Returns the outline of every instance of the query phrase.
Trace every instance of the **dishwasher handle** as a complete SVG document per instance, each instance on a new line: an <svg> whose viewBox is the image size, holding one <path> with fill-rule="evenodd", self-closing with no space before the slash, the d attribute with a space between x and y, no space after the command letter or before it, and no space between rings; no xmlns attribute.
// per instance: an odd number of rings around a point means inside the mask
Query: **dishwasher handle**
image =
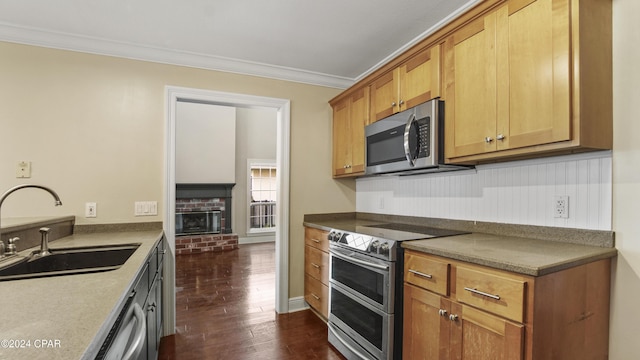
<svg viewBox="0 0 640 360"><path fill-rule="evenodd" d="M137 359L143 347L145 338L147 333L146 324L146 317L144 313L139 304L135 303L132 307L133 317L135 317L137 321L137 326L135 338L130 347L124 354L122 360L130 360Z"/></svg>

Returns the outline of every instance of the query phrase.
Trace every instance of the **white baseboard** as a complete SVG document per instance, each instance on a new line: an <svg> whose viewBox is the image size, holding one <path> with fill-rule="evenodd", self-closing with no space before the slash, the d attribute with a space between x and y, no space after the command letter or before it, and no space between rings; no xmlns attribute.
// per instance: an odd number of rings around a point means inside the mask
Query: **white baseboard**
<svg viewBox="0 0 640 360"><path fill-rule="evenodd" d="M301 297L290 298L289 301L289 313L305 310L310 308L309 307L308 305L305 301L303 296L299 296Z"/></svg>
<svg viewBox="0 0 640 360"><path fill-rule="evenodd" d="M259 236L243 237L239 237L238 242L238 244L252 244L257 243L274 242L275 240L275 236L273 235L267 235L263 236Z"/></svg>

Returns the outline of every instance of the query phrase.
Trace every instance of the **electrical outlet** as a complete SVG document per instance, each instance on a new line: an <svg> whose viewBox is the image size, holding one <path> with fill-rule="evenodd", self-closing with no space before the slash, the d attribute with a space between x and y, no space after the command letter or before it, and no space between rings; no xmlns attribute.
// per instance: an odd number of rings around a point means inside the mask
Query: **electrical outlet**
<svg viewBox="0 0 640 360"><path fill-rule="evenodd" d="M94 202L89 202L85 204L85 217L88 218L93 218L97 217L97 204Z"/></svg>
<svg viewBox="0 0 640 360"><path fill-rule="evenodd" d="M16 178L30 178L31 176L31 162L25 161L21 161L17 163L16 174Z"/></svg>
<svg viewBox="0 0 640 360"><path fill-rule="evenodd" d="M554 199L554 217L557 218L569 218L569 197L565 195L563 196L555 196Z"/></svg>

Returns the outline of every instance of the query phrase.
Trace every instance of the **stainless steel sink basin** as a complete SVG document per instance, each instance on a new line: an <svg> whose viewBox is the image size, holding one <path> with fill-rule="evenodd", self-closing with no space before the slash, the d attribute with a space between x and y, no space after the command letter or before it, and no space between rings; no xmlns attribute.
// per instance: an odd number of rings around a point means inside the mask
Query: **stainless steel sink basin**
<svg viewBox="0 0 640 360"><path fill-rule="evenodd" d="M50 249L51 254L43 257L36 256L39 251L35 251L32 255L18 262L0 268L0 281L52 276L56 276L95 272L107 271L116 269L126 262L129 257L133 254L140 244L126 244L122 245L99 246L72 248Z"/></svg>

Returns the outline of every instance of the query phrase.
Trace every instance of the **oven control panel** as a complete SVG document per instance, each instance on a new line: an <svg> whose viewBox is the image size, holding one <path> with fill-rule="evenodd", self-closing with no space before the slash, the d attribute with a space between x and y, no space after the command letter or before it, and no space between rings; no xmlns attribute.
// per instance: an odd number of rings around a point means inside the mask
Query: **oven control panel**
<svg viewBox="0 0 640 360"><path fill-rule="evenodd" d="M395 241L380 238L368 235L356 233L350 233L338 230L331 230L328 235L328 240L332 243L340 244L341 246L361 252L370 255L387 260L394 260L395 256L392 252L395 248Z"/></svg>

